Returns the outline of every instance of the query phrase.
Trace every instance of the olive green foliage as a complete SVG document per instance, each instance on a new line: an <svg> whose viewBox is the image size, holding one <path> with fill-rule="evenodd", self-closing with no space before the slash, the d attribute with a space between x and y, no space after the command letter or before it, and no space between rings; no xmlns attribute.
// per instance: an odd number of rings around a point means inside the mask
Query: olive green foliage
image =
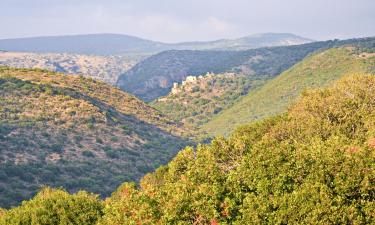
<svg viewBox="0 0 375 225"><path fill-rule="evenodd" d="M326 224L375 224L375 77L371 75L355 75L343 78L331 88L304 92L299 100L286 114L239 128L229 139L215 138L210 145L200 145L196 149L188 147L182 151L166 166L161 167L151 174L146 175L141 182L141 187L138 191L132 184L125 184L105 202L105 214L100 224Z"/></svg>
<svg viewBox="0 0 375 225"><path fill-rule="evenodd" d="M144 195L137 190L134 183L125 183L119 187L117 191L112 194L111 198L105 201L104 216L99 220L98 225L126 224L155 224L155 218L160 217L159 206L157 201L149 196Z"/></svg>
<svg viewBox="0 0 375 225"><path fill-rule="evenodd" d="M281 113L286 111L289 105L295 101L303 90L310 88L317 88L329 85L334 81L350 73L367 72L375 73L375 56L370 49L375 49L375 45L371 47L348 47L334 48L324 51L317 52L298 63L294 66L268 82L260 88L252 90L244 97L240 99L232 106L224 110L207 123L202 126L202 130L211 135L228 135L236 126L253 121Z"/></svg>
<svg viewBox="0 0 375 225"><path fill-rule="evenodd" d="M249 90L258 87L265 82L262 80L251 80L242 75L232 74L210 74L198 79L198 81L193 83L188 83L178 88L178 93L171 93L164 97L158 99L151 103L152 106L159 110L165 115L174 120L183 122L187 126L193 126L198 127L208 122L214 115L219 113L222 110L230 106L241 96L247 94Z"/></svg>
<svg viewBox="0 0 375 225"><path fill-rule="evenodd" d="M70 192L75 192L81 189L107 196L118 186L125 181L137 181L145 174L166 163L183 147L189 143L183 138L179 136L184 132L180 125L167 119L157 111L136 98L102 82L76 76L69 76L41 70L15 69L0 67L0 207L8 207L13 206L34 195L42 184L54 187L63 187Z"/></svg>
<svg viewBox="0 0 375 225"><path fill-rule="evenodd" d="M8 210L0 216L0 224L9 225L26 225L30 224L47 225L85 225L96 224L97 220L103 215L103 203L99 200L97 196L81 191L75 194L70 194L62 190L58 189L44 188L32 199L28 201L24 201L21 206Z"/></svg>

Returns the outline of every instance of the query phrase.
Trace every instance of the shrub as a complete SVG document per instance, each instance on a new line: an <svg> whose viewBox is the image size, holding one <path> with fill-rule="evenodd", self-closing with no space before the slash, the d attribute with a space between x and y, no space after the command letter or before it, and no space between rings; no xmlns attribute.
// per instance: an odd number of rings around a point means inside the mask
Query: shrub
<svg viewBox="0 0 375 225"><path fill-rule="evenodd" d="M72 195L62 190L58 189L44 188L32 199L28 201L24 201L21 206L18 207L5 212L0 218L0 224L14 225L23 224L38 224L42 225L61 224L59 225L68 224L96 224L97 221L102 215L103 206L97 196L89 194L83 191L77 193Z"/></svg>
<svg viewBox="0 0 375 225"><path fill-rule="evenodd" d="M82 152L82 155L86 157L95 157L95 154L91 151L86 150Z"/></svg>
<svg viewBox="0 0 375 225"><path fill-rule="evenodd" d="M119 158L120 156L118 151L114 150L111 149L111 150L105 152L106 156L110 158L115 159Z"/></svg>
<svg viewBox="0 0 375 225"><path fill-rule="evenodd" d="M146 221L150 224L368 224L374 224L374 210L373 173L375 140L375 76L360 75L343 79L332 88L305 92L298 102L290 108L288 113L239 128L229 139L216 138L208 145L200 145L195 149L188 147L183 150L167 165L144 177L139 191L125 183L108 201L104 219L116 224L121 222L134 223ZM147 164L137 165L137 169L147 171Z"/></svg>

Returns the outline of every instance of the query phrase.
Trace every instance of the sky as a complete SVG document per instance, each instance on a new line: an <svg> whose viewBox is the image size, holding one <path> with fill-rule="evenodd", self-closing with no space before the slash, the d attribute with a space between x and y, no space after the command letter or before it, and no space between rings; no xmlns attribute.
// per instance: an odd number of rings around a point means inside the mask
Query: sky
<svg viewBox="0 0 375 225"><path fill-rule="evenodd" d="M0 0L0 39L37 36L103 33L112 33L127 34L157 41L170 42L197 41L205 41L226 38L235 38L257 33L274 32L292 33L316 40L339 39L370 36L375 36L375 0Z"/></svg>

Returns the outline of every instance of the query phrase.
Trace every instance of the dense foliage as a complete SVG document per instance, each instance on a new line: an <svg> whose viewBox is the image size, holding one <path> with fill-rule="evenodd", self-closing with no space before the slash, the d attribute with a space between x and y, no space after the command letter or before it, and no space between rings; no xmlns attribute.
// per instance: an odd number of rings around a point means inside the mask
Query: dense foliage
<svg viewBox="0 0 375 225"><path fill-rule="evenodd" d="M101 82L81 77L71 76L38 70L0 68L0 206L5 207L18 204L22 200L34 195L41 185L48 185L54 187L63 187L70 191L76 191L83 189L106 196L110 194L118 185L125 181L135 181L139 179L146 173L169 161L188 142L183 138L179 137L183 132L179 124L169 121L157 111L136 98Z"/></svg>
<svg viewBox="0 0 375 225"><path fill-rule="evenodd" d="M267 82L263 87L252 90L244 97L230 107L225 109L206 124L204 124L202 129L209 134L218 135L228 135L236 126L267 117L286 111L288 106L297 99L301 92L307 88L316 88L326 86L330 84L341 77L351 73L375 73L375 54L371 52L375 49L375 45L373 46L367 43L366 47L350 47L332 48L328 50L317 52L308 57L275 78Z"/></svg>
<svg viewBox="0 0 375 225"><path fill-rule="evenodd" d="M139 191L130 184L124 184L105 203L104 216L99 224L269 224L371 224L375 222L375 172L375 86L375 77L371 75L358 75L348 77L335 84L332 88L305 92L297 103L291 108L287 114L239 128L229 139L217 138L209 145L201 145L197 149L187 148L179 153L169 164L144 177Z"/></svg>
<svg viewBox="0 0 375 225"><path fill-rule="evenodd" d="M70 194L62 190L57 189L43 188L31 201L24 201L21 206L4 212L2 216L0 214L0 224L5 225L24 225L28 224L49 225L55 224L58 225L69 225L67 224L76 225L94 225L103 214L103 205L97 196L81 191L75 194L70 195Z"/></svg>

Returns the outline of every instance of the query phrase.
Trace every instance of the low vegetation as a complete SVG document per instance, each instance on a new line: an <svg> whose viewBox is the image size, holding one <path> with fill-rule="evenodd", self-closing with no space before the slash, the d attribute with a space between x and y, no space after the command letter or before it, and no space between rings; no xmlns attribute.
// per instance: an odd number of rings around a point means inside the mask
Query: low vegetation
<svg viewBox="0 0 375 225"><path fill-rule="evenodd" d="M284 114L241 127L231 135L229 139L215 138L211 144L185 148L168 164L145 176L140 183L140 189L131 183L125 183L100 205L93 196L83 193L67 196L62 191L44 190L31 200L24 202L22 206L3 212L0 221L9 224L17 224L22 219L27 224L35 224L40 217L47 221L54 219L53 224L64 224L60 221L69 221L69 215L76 213L77 221L84 221L91 225L95 219L98 224L373 224L375 220L374 166L375 162L375 79L373 75L358 74L345 77L331 87L325 89L305 91L299 100ZM73 204L62 204L60 199L66 199ZM56 215L54 210L61 210L61 215ZM42 211L47 207L54 209L50 211ZM56 195L58 199L51 201ZM48 192L57 194L52 196Z"/></svg>
<svg viewBox="0 0 375 225"><path fill-rule="evenodd" d="M15 205L35 194L43 184L55 187L62 187L71 192L83 189L105 196L109 194L121 183L125 181L136 181L148 172L169 161L177 152L180 148L191 142L181 137L185 132L180 125L167 119L158 112L133 96L127 94L102 82L77 76L69 76L41 70L17 69L0 67L0 206L5 207Z"/></svg>
<svg viewBox="0 0 375 225"><path fill-rule="evenodd" d="M259 79L251 80L243 76L231 73L226 73L224 74L209 74L197 77L195 82L186 82L174 89L166 96L159 98L151 103L151 105L162 112L162 113L175 121L180 121L186 125L184 126L199 127L208 122L212 117L231 105L240 97L247 94L249 90L258 87L266 81Z"/></svg>

